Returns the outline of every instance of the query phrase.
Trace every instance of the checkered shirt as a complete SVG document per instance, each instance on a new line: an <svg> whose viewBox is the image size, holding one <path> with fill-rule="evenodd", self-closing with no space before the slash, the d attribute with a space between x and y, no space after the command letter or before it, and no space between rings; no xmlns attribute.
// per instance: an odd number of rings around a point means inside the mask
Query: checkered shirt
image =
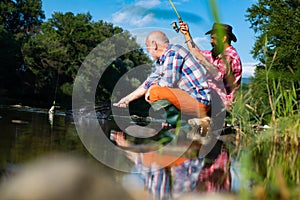
<svg viewBox="0 0 300 200"><path fill-rule="evenodd" d="M177 87L189 93L192 97L196 99L201 103L208 105L210 105L210 90L208 86L208 82L206 74L207 72L205 68L196 61L189 51L180 45L175 45L169 44L164 52L159 59L155 61L152 72L145 81L144 86L145 89L149 89L150 86L156 84L163 87L169 87L173 88Z"/></svg>
<svg viewBox="0 0 300 200"><path fill-rule="evenodd" d="M242 75L242 64L239 56L236 50L232 45L225 50L223 54L218 55L215 61L212 55L212 50L199 50L205 56L208 61L217 67L219 71L217 75L214 80L209 82L209 86L217 92L220 96L223 102L226 107L231 107L233 100L234 102L235 95L240 86Z"/></svg>

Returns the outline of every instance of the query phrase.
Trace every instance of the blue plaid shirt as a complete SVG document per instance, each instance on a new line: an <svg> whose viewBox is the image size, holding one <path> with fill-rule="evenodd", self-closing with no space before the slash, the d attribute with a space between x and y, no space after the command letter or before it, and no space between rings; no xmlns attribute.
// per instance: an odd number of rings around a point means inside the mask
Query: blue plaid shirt
<svg viewBox="0 0 300 200"><path fill-rule="evenodd" d="M149 89L150 86L156 84L163 87L178 88L183 90L189 93L192 97L196 99L201 103L208 105L210 105L210 90L208 86L207 78L206 74L207 72L205 68L196 61L189 51L180 45L169 44L164 52L159 59L155 61L153 66L152 73L149 75L144 84L144 89Z"/></svg>

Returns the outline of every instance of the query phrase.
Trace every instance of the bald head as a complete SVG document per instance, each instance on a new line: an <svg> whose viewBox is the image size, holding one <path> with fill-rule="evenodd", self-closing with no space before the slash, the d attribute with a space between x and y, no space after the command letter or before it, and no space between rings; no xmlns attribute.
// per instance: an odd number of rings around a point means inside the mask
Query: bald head
<svg viewBox="0 0 300 200"><path fill-rule="evenodd" d="M169 44L169 40L165 34L166 33L164 33L161 31L157 31L159 30L155 31L154 31L149 34L146 39L146 41L150 42L155 41L158 45L163 46L167 46Z"/></svg>
<svg viewBox="0 0 300 200"><path fill-rule="evenodd" d="M147 50L150 54L153 59L158 59L163 53L169 44L169 40L165 34L161 31L157 31L159 30L151 32L148 36L147 35L146 42Z"/></svg>

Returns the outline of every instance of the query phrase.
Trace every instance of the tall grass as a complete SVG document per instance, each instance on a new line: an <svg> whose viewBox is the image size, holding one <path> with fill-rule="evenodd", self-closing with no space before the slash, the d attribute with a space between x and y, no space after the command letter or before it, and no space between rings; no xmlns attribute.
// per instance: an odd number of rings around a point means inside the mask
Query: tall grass
<svg viewBox="0 0 300 200"><path fill-rule="evenodd" d="M240 92L233 107L231 121L239 121L238 128L242 136L240 141L238 157L242 165L241 170L243 176L247 181L242 182L240 193L241 198L246 199L300 199L300 164L299 149L300 127L300 107L297 93L299 90L291 80L288 84L280 78L274 78L272 68L273 61L277 58L275 52L272 62L266 66L263 73L265 78L263 83L264 85L265 99L253 95L258 93L254 91L259 89L256 84L250 84L248 90ZM270 128L264 129L262 125L267 121Z"/></svg>
<svg viewBox="0 0 300 200"><path fill-rule="evenodd" d="M240 163L241 178L241 182L239 195L240 199L300 199L300 162L299 149L300 127L300 103L297 96L299 89L292 81L288 82L275 77L272 68L277 53L276 51L270 63L265 65L265 69L258 72L259 82L249 84L248 89L240 91L236 97L236 101L232 109L230 118L226 120L235 125L239 141L236 151L231 156L236 156ZM211 13L216 22L220 22L216 0L210 0ZM264 49L265 61L269 60L267 57L267 36L266 34ZM271 128L265 129L266 123Z"/></svg>

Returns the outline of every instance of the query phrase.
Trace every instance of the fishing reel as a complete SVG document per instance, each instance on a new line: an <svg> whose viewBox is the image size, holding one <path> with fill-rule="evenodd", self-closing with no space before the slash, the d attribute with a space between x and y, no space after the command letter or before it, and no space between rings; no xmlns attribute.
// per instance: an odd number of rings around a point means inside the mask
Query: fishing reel
<svg viewBox="0 0 300 200"><path fill-rule="evenodd" d="M176 22L172 22L172 24L171 24L174 30L178 33L180 29L177 24Z"/></svg>

